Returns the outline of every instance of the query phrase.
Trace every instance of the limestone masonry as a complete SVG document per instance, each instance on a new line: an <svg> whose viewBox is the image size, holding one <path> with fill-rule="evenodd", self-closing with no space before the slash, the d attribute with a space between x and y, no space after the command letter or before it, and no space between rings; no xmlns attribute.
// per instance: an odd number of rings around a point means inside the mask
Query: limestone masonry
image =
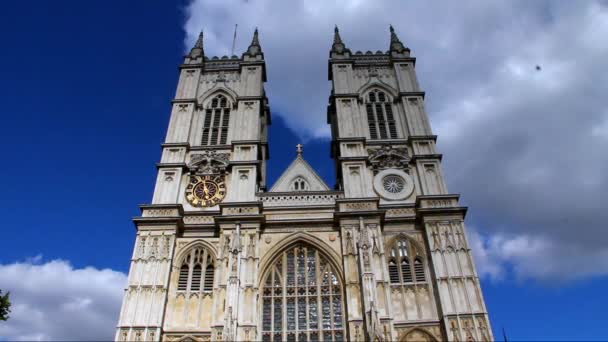
<svg viewBox="0 0 608 342"><path fill-rule="evenodd" d="M330 189L305 160L302 145L297 146L295 159L270 189L266 182L267 132L272 119L264 88L266 66L256 30L250 46L241 57L206 57L202 33L180 67L180 75L158 171L152 203L141 207L141 216L134 218L137 235L115 339L119 341L346 341L493 341L488 316L464 227L466 208L459 205L459 196L447 191L435 142L424 107L424 93L419 87L415 72L415 60L391 27L389 52L351 52L342 41L337 28L329 55L328 76L332 84L326 116L332 132L331 152L338 184Z"/></svg>

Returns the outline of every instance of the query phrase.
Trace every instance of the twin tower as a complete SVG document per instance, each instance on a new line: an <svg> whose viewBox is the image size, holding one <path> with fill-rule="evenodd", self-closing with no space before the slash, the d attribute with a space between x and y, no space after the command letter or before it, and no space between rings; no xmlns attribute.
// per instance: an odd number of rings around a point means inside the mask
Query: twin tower
<svg viewBox="0 0 608 342"><path fill-rule="evenodd" d="M208 57L204 51L202 33L180 66L179 84L171 108L171 118L162 151L152 203L141 207L141 216L134 218L137 235L115 339L119 341L436 341L491 341L493 336L463 222L466 208L459 205L459 196L447 191L435 142L424 107L424 97L415 75L415 60L391 27L389 49L385 52L351 52L343 42L336 27L329 58L329 80L333 83L326 114L332 132L331 155L335 163L336 185L330 189L305 160L300 145L293 161L271 188L267 183L268 133L272 118L265 90L266 66L257 30L247 51L240 56Z"/></svg>

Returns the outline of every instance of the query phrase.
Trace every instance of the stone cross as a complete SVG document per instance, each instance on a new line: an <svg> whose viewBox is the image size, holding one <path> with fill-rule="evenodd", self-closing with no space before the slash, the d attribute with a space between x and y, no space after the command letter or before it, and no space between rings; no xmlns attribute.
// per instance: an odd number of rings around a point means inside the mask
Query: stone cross
<svg viewBox="0 0 608 342"><path fill-rule="evenodd" d="M303 145L301 144L297 144L296 147L296 151L298 156L301 156L303 152Z"/></svg>

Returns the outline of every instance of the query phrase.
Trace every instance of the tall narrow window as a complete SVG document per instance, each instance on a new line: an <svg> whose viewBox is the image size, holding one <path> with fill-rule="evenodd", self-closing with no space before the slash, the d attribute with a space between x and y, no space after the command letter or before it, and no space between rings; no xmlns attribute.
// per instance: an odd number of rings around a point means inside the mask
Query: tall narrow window
<svg viewBox="0 0 608 342"><path fill-rule="evenodd" d="M230 105L227 99L224 95L218 95L212 99L205 111L205 116L203 122L203 130L202 134L201 145L221 145L226 144L227 140L230 117Z"/></svg>
<svg viewBox="0 0 608 342"><path fill-rule="evenodd" d="M203 291L207 292L212 291L213 289L214 273L214 269L213 265L208 265L205 272L204 285Z"/></svg>
<svg viewBox="0 0 608 342"><path fill-rule="evenodd" d="M399 238L390 246L390 250L388 264L389 276L391 284L403 284L422 283L426 282L425 269L423 259L415 245L406 238Z"/></svg>
<svg viewBox="0 0 608 342"><path fill-rule="evenodd" d="M206 249L199 247L195 247L185 256L180 269L178 279L177 290L180 291L201 292L199 291L209 292L213 290L214 272L213 258Z"/></svg>
<svg viewBox="0 0 608 342"><path fill-rule="evenodd" d="M178 282L178 291L183 291L187 290L189 271L189 267L187 264L183 264L180 269L179 277Z"/></svg>
<svg viewBox="0 0 608 342"><path fill-rule="evenodd" d="M396 139L398 136L392 106L390 99L383 91L377 90L373 90L368 93L365 103L370 135L370 139L374 140L377 139Z"/></svg>
<svg viewBox="0 0 608 342"><path fill-rule="evenodd" d="M314 247L306 244L299 244L290 248L277 257L264 281L264 285L262 293L262 341L320 341L340 341L344 340L342 285L330 264Z"/></svg>

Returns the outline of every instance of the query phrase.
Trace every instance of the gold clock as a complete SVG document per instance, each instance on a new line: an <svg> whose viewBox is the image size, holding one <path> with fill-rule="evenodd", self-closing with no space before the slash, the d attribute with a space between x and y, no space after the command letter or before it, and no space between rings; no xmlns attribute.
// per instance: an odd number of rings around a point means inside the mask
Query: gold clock
<svg viewBox="0 0 608 342"><path fill-rule="evenodd" d="M202 176L191 176L185 192L186 198L190 204L196 207L208 207L215 206L223 200L226 194L226 187L224 181L224 176L216 175L206 175Z"/></svg>

